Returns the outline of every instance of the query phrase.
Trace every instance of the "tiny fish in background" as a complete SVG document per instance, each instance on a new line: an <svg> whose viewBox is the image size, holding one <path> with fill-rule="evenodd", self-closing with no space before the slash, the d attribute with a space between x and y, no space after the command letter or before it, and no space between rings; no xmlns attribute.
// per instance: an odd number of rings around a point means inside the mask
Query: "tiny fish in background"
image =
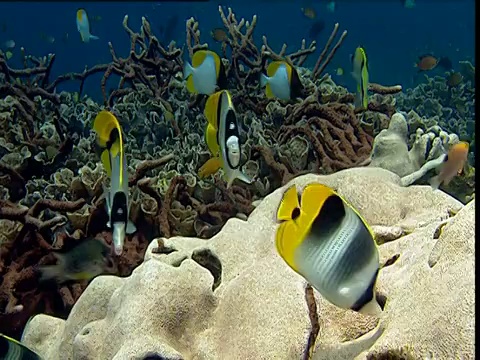
<svg viewBox="0 0 480 360"><path fill-rule="evenodd" d="M307 7L303 8L302 6L301 10L304 16L308 18L309 19L315 19L316 17L316 11L311 7Z"/></svg>
<svg viewBox="0 0 480 360"><path fill-rule="evenodd" d="M235 110L228 90L222 90L211 95L206 101L204 113L208 121L205 133L205 140L212 156L199 170L199 177L202 178L214 173L221 167L223 168L227 183L227 189L231 186L234 180L238 179L246 183L253 182L241 170L241 146L238 123Z"/></svg>
<svg viewBox="0 0 480 360"><path fill-rule="evenodd" d="M5 52L5 56L7 60L10 60L13 56L13 55L12 51L8 50Z"/></svg>
<svg viewBox="0 0 480 360"><path fill-rule="evenodd" d="M217 42L223 42L227 40L228 38L228 36L224 28L214 28L210 33L211 37Z"/></svg>
<svg viewBox="0 0 480 360"><path fill-rule="evenodd" d="M217 87L221 89L225 89L227 84L224 65L219 56L215 52L207 50L198 50L193 55L191 64L185 60L184 77L187 81L187 89L190 93L210 95L214 93Z"/></svg>
<svg viewBox="0 0 480 360"><path fill-rule="evenodd" d="M336 74L336 75L341 76L345 73L344 72L343 68L339 67L338 69L337 67Z"/></svg>
<svg viewBox="0 0 480 360"><path fill-rule="evenodd" d="M463 75L459 72L453 72L447 77L446 82L447 86L451 87L455 87L460 85L463 81Z"/></svg>
<svg viewBox="0 0 480 360"><path fill-rule="evenodd" d="M109 191L104 191L103 195L106 199L106 205L109 218L107 226L113 229L113 239L115 254L120 256L123 251L123 247L126 234L131 234L136 232L136 227L129 219L129 195L127 165L125 155L122 130L117 118L110 111L102 110L96 117L93 124L93 128L98 135L97 140L100 147L104 149L101 155L101 161L111 181Z"/></svg>
<svg viewBox="0 0 480 360"><path fill-rule="evenodd" d="M335 11L336 5L335 1L328 1L326 7L328 12L334 13L333 12Z"/></svg>
<svg viewBox="0 0 480 360"><path fill-rule="evenodd" d="M11 49L15 48L16 44L14 40L8 40L4 42L4 46L5 48L10 50Z"/></svg>
<svg viewBox="0 0 480 360"><path fill-rule="evenodd" d="M428 71L432 70L438 66L442 67L446 70L451 70L453 67L451 60L447 57L438 58L430 54L425 54L420 56L418 60L414 65L419 71Z"/></svg>
<svg viewBox="0 0 480 360"><path fill-rule="evenodd" d="M88 17L86 11L83 9L78 9L77 12L76 17L77 29L80 33L82 42L87 43L91 40L97 40L100 39L96 36L91 34L90 31L90 27Z"/></svg>
<svg viewBox="0 0 480 360"><path fill-rule="evenodd" d="M414 8L416 5L416 1L414 0L401 0L402 5L406 8L409 9Z"/></svg>
<svg viewBox="0 0 480 360"><path fill-rule="evenodd" d="M0 359L11 360L41 360L41 357L20 342L3 334L0 334Z"/></svg>
<svg viewBox="0 0 480 360"><path fill-rule="evenodd" d="M38 269L41 275L40 281L55 279L59 284L71 280L89 280L105 271L108 264L108 257L110 253L110 248L103 240L94 238L88 238L81 241L65 253L57 252L52 252L57 259L57 265L41 266Z"/></svg>
<svg viewBox="0 0 480 360"><path fill-rule="evenodd" d="M357 83L357 88L355 100L355 108L368 109L368 86L369 80L368 67L368 63L365 50L361 47L357 47L353 56L352 57L352 64L353 68L352 75Z"/></svg>
<svg viewBox="0 0 480 360"><path fill-rule="evenodd" d="M303 87L296 69L285 61L272 61L267 68L267 75L261 73L260 78L260 86L266 88L266 94L267 98L271 98L276 97L282 100L289 100L298 98L303 96Z"/></svg>
<svg viewBox="0 0 480 360"><path fill-rule="evenodd" d="M459 142L451 147L445 157L444 161L441 166L439 174L430 180L430 184L433 189L438 189L441 184L448 185L455 176L460 175L463 171L466 164L468 158L469 146L468 142Z"/></svg>
<svg viewBox="0 0 480 360"><path fill-rule="evenodd" d="M382 308L376 299L375 288L380 266L378 249L371 229L357 211L331 188L319 183L311 183L305 187L300 197L295 185L288 188L283 195L276 214L277 220L280 224L276 232L276 247L279 254L292 269L306 279L326 300L340 308L349 309L365 314L378 316L382 314Z"/></svg>

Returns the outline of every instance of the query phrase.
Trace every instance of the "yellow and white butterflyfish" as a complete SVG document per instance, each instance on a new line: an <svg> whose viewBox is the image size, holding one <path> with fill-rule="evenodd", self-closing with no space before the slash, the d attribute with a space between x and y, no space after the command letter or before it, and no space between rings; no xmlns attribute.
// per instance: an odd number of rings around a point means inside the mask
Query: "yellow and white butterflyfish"
<svg viewBox="0 0 480 360"><path fill-rule="evenodd" d="M356 81L357 85L357 88L355 100L355 108L361 108L367 110L368 108L368 86L369 82L368 63L365 50L361 47L357 47L353 56L352 57L352 64L353 68L352 75Z"/></svg>
<svg viewBox="0 0 480 360"><path fill-rule="evenodd" d="M252 179L248 178L241 170L241 144L238 124L236 114L230 94L227 90L222 90L211 95L207 100L204 112L207 119L207 124L205 138L210 151L213 157L205 163L200 169L199 176L203 177L216 171L215 166L218 170L218 165L222 166L227 183L228 189L236 178L246 183L251 183Z"/></svg>
<svg viewBox="0 0 480 360"><path fill-rule="evenodd" d="M100 38L90 33L90 26L87 14L85 10L83 9L78 9L76 15L76 19L77 29L81 36L81 38L82 42L87 43L91 40L97 40Z"/></svg>
<svg viewBox="0 0 480 360"><path fill-rule="evenodd" d="M276 247L279 254L292 269L303 277L327 300L340 308L349 309L365 314L379 316L382 312L382 308L376 300L375 287L379 269L379 255L373 232L362 217L354 208L332 189L320 183L311 183L305 187L300 198L295 185L288 188L283 195L277 211L277 219L280 223L276 233Z"/></svg>
<svg viewBox="0 0 480 360"><path fill-rule="evenodd" d="M106 205L109 218L107 226L113 228L113 240L115 252L118 255L122 254L125 234L130 234L136 232L136 227L129 219L129 195L127 165L124 149L122 129L115 115L108 111L102 110L96 117L93 124L94 129L98 135L97 139L98 143L103 149L101 156L101 160L110 178L110 189L105 193L106 201Z"/></svg>
<svg viewBox="0 0 480 360"><path fill-rule="evenodd" d="M303 87L296 69L285 61L272 61L267 68L267 75L261 73L260 78L260 83L261 87L266 87L266 94L267 98L271 98L276 97L282 100L288 100L303 96Z"/></svg>
<svg viewBox="0 0 480 360"><path fill-rule="evenodd" d="M191 64L187 61L185 61L184 72L184 78L187 82L187 88L190 93L199 94L204 94L209 95L214 93L218 89L225 89L227 83L224 66L219 56L215 52L207 50L198 50L193 55Z"/></svg>

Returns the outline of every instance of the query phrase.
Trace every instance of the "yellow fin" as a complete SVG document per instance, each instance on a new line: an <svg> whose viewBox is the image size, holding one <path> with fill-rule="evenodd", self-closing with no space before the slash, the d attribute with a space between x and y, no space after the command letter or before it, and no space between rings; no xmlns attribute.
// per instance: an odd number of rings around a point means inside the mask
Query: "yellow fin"
<svg viewBox="0 0 480 360"><path fill-rule="evenodd" d="M111 176L111 160L109 151L106 148L101 154L101 161L109 177Z"/></svg>
<svg viewBox="0 0 480 360"><path fill-rule="evenodd" d="M303 240L299 231L298 224L293 220L289 220L281 223L277 229L275 242L278 253L291 268L298 273L298 268L295 263L294 258L296 249L300 245Z"/></svg>
<svg viewBox="0 0 480 360"><path fill-rule="evenodd" d="M215 131L219 129L218 118L220 102L220 98L223 91L223 90L215 93L209 96L205 104L204 114L209 124L214 127Z"/></svg>
<svg viewBox="0 0 480 360"><path fill-rule="evenodd" d="M206 57L209 52L208 50L198 50L193 54L192 61L192 67L196 68L202 64Z"/></svg>
<svg viewBox="0 0 480 360"><path fill-rule="evenodd" d="M317 183L309 183L304 189L302 193L301 202L301 206L302 212L306 214L309 217L315 218L318 214L323 206L326 200L331 196L338 196L331 188L323 184ZM343 201L341 197L339 198Z"/></svg>
<svg viewBox="0 0 480 360"><path fill-rule="evenodd" d="M300 206L297 193L296 186L292 185L285 191L281 200L279 206L277 210L277 221L283 221L292 220L292 214L295 208L300 209Z"/></svg>
<svg viewBox="0 0 480 360"><path fill-rule="evenodd" d="M273 98L274 96L274 95L271 89L270 83L267 83L266 86L266 97L269 98Z"/></svg>
<svg viewBox="0 0 480 360"><path fill-rule="evenodd" d="M120 156L119 182L121 188L123 185L123 170L124 166L123 161L124 160L123 155L124 154L122 129L117 119L114 114L103 109L96 117L93 124L93 129L97 132L99 145L109 150L112 156ZM117 138L113 138L115 134ZM111 168L110 173L111 175Z"/></svg>
<svg viewBox="0 0 480 360"><path fill-rule="evenodd" d="M193 75L192 74L188 76L186 84L187 88L187 90L191 93L196 94L197 92L195 88L193 79Z"/></svg>
<svg viewBox="0 0 480 360"><path fill-rule="evenodd" d="M212 125L208 124L206 128L205 136L205 140L209 150L213 156L217 156L220 150L220 148L217 139L218 130L215 129Z"/></svg>
<svg viewBox="0 0 480 360"><path fill-rule="evenodd" d="M220 158L218 157L212 157L203 164L200 168L198 172L198 176L201 178L204 178L210 175L215 174L218 170L218 169L222 167L222 162Z"/></svg>
<svg viewBox="0 0 480 360"><path fill-rule="evenodd" d="M288 64L283 61L274 61L270 63L267 69L267 73L268 77L273 77L277 71L280 65L285 64L287 67L288 70Z"/></svg>
<svg viewBox="0 0 480 360"><path fill-rule="evenodd" d="M83 19L83 15L85 12L85 10L81 9L80 8L77 12L77 19L80 23Z"/></svg>

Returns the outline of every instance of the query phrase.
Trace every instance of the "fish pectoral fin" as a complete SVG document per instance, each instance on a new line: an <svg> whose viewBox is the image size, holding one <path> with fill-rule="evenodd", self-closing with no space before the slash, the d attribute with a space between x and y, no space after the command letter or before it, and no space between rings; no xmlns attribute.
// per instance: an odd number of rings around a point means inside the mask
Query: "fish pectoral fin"
<svg viewBox="0 0 480 360"><path fill-rule="evenodd" d="M126 229L126 233L128 234L132 234L136 232L137 230L136 226L129 220L127 223Z"/></svg>
<svg viewBox="0 0 480 360"><path fill-rule="evenodd" d="M221 159L218 157L212 157L203 164L200 168L198 172L198 176L201 178L204 178L217 172L219 168L221 168L222 164Z"/></svg>

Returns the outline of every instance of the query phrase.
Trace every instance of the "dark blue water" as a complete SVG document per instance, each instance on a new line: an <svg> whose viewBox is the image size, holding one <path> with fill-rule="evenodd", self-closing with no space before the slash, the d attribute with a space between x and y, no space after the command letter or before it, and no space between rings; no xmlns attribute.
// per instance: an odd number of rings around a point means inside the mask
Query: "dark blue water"
<svg viewBox="0 0 480 360"><path fill-rule="evenodd" d="M253 14L257 14L258 18L255 34L256 41L260 45L262 35L266 34L270 45L277 51L285 41L293 52L300 46L302 38L307 37L312 21L301 14L301 1L269 1L187 2L174 1L164 2L0 2L0 45L12 38L17 44L9 64L20 68L20 46L24 47L29 55L40 56L55 52L56 58L52 78L60 74L73 71L80 72L87 66L111 62L107 43L112 42L118 56L128 56L129 39L122 27L123 16L128 13L130 26L138 32L142 16L149 18L154 34L174 17L178 17L178 22L169 29L172 39L182 46L185 40L185 19L193 16L199 20L202 41L211 42L214 50L219 47L212 43L209 34L211 29L222 25L218 12L218 5L231 6L239 19L243 17L250 20ZM459 60L474 60L474 0L418 0L415 9L405 9L399 1L380 1L345 0L337 2L336 12L331 13L326 10L326 2L311 2L317 13L317 18L325 22L326 28L317 38L317 56L336 22L340 22L340 32L348 29L348 36L329 67L331 74L338 67L345 68L344 76L333 76L337 82L354 90L354 82L350 75L350 55L359 44L367 50L371 81L386 84L401 84L405 87L411 87L416 70L413 66L419 55L431 53L437 56L448 56L455 66ZM79 7L85 8L90 19L92 34L99 36L100 40L82 43L76 28L76 12ZM97 97L99 93L101 75L90 78L86 85L86 92ZM46 40L47 36L55 37L55 42L51 43ZM313 65L316 57L312 57L306 65ZM76 86L67 86L66 90L76 90ZM100 15L101 21L91 21Z"/></svg>

